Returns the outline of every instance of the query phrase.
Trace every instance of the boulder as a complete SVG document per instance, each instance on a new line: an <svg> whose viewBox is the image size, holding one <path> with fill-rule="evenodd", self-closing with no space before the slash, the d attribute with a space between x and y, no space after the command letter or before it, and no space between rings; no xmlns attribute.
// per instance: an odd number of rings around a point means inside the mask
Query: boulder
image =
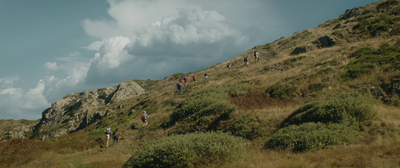
<svg viewBox="0 0 400 168"><path fill-rule="evenodd" d="M322 36L324 37L320 37L318 40L311 42L319 48L331 47L336 44L336 40L333 38L329 36Z"/></svg>
<svg viewBox="0 0 400 168"><path fill-rule="evenodd" d="M344 14L340 15L339 18L341 20L347 20L349 18L354 17L360 15L361 15L361 11L360 8L354 8L352 9L347 9Z"/></svg>
<svg viewBox="0 0 400 168"><path fill-rule="evenodd" d="M298 46L300 47L296 47L292 53L289 55L297 55L303 53L305 53L312 50L312 47L308 46Z"/></svg>

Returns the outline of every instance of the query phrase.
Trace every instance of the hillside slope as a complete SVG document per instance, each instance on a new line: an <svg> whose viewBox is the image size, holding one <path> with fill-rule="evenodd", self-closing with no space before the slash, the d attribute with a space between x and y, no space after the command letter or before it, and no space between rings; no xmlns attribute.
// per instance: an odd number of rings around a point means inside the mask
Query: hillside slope
<svg viewBox="0 0 400 168"><path fill-rule="evenodd" d="M400 103L399 95L400 67L400 10L399 1L389 0L351 9L335 19L326 22L314 28L297 32L290 36L281 38L271 43L257 46L229 60L196 72L198 77L195 83L190 80L182 95L177 93L176 82L186 76L191 77L195 72L185 74L177 73L158 81L127 81L135 82L145 89L145 93L100 105L103 110L108 109L107 114L74 129L69 134L54 136L47 140L41 141L14 139L2 142L0 146L1 156L0 162L5 166L26 167L67 167L71 165L93 167L147 165L136 161L134 155L149 154L153 144L168 144L168 137L174 137L184 144L184 138L175 135L187 135L191 138L200 132L223 132L245 139L247 144L245 154L249 158L233 163L228 160L216 159L210 154L209 158L201 156L201 160L182 163L187 166L256 167L399 167ZM123 131L121 139L115 148L109 149L104 146L104 130L109 127ZM94 106L84 110L79 106L58 113L53 123L63 123L66 116L78 116L86 111L96 111L100 107ZM292 139L303 146L290 145L291 135L304 130L301 135L326 136L317 145L303 140L301 136ZM146 110L150 116L148 125L143 127L139 116ZM48 132L34 132L31 137L35 139L46 136ZM256 62L253 54L257 49L261 59ZM247 68L243 60L248 55L251 63ZM342 139L334 139L338 130L341 130ZM52 126L49 130L54 131L65 129ZM207 72L211 73L208 79L202 75ZM92 94L94 100L102 94ZM226 67L231 60L232 70ZM41 121L48 121L44 116ZM280 139L278 144L274 138Z"/></svg>

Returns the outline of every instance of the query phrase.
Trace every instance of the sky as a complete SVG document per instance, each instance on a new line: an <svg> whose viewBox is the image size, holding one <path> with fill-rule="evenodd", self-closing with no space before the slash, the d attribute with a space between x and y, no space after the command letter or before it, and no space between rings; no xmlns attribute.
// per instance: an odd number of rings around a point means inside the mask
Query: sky
<svg viewBox="0 0 400 168"><path fill-rule="evenodd" d="M51 106L52 102L62 98L69 93L78 93L83 91L115 86L122 82L134 79L148 79L159 80L175 73L184 73L193 72L233 58L255 46L272 42L277 39L291 35L296 32L314 27L326 21L336 18L348 9L369 4L378 0L238 0L98 0L72 0L66 1L34 0L1 0L0 6L0 119L38 119L42 117L42 112Z"/></svg>

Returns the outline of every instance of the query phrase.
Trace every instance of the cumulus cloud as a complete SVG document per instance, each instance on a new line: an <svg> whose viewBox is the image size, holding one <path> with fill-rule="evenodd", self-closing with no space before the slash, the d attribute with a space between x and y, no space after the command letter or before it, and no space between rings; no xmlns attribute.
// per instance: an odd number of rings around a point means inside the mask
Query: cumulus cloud
<svg viewBox="0 0 400 168"><path fill-rule="evenodd" d="M57 63L55 62L46 62L44 65L45 68L51 70L57 70L58 66L57 68Z"/></svg>
<svg viewBox="0 0 400 168"><path fill-rule="evenodd" d="M44 80L39 80L37 86L34 88L29 89L29 91L25 92L20 88L14 87L12 83L7 83L7 86L1 84L0 91L0 101L1 99L0 105L2 108L2 118L26 119L37 119L41 117L41 112L51 104L47 100L44 96L43 93L45 89L45 84ZM5 83L4 80L0 80L0 83Z"/></svg>

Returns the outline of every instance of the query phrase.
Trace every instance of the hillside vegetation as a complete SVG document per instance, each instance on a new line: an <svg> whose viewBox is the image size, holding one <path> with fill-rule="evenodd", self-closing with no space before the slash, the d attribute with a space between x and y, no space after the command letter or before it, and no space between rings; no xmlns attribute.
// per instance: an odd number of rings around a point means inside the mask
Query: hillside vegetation
<svg viewBox="0 0 400 168"><path fill-rule="evenodd" d="M194 83L190 80L182 95L177 92L176 81L187 75L192 76L194 72L186 74L176 73L161 80L134 80L147 92L140 96L110 103L101 106L102 110L107 109L107 115L77 131L42 141L18 138L0 142L0 166L5 167L209 167L400 167L400 3L395 0L387 0L348 10L337 18L323 23L317 27L301 31L267 44L257 46L231 59L201 70L196 71L199 79ZM118 128L122 133L120 141L112 147L106 148L104 130L109 127ZM140 117L144 110L150 115L148 125L143 127ZM261 59L256 62L252 54L258 49ZM250 59L250 66L246 67L243 60L248 55ZM233 64L230 71L226 66L230 60ZM208 79L202 75L207 72L211 72ZM40 133L32 132L32 137L37 137Z"/></svg>

